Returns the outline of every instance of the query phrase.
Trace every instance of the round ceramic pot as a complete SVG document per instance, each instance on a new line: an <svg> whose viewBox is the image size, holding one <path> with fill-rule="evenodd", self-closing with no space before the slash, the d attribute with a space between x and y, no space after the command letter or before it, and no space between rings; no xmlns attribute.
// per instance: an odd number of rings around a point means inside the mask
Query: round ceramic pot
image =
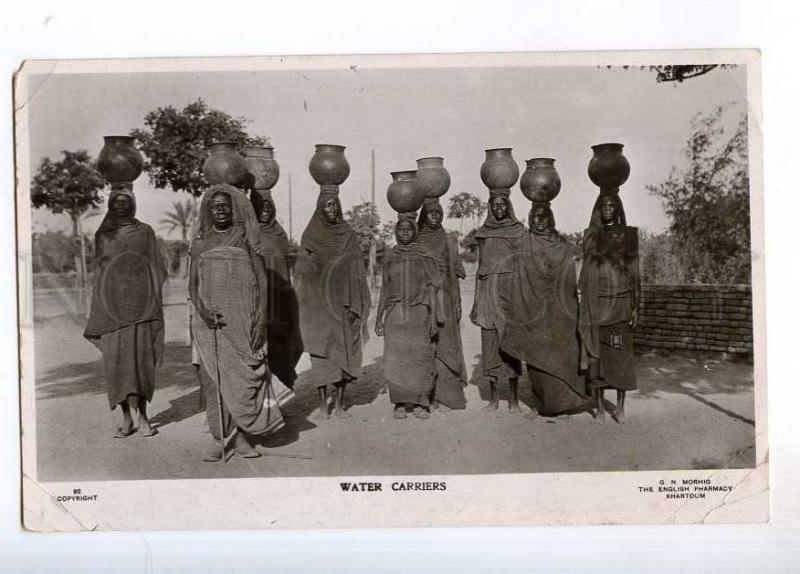
<svg viewBox="0 0 800 574"><path fill-rule="evenodd" d="M242 148L242 151L248 171L252 177L252 188L258 190L269 190L273 188L278 181L280 172L278 163L274 158L274 148L269 146L265 147L259 146L247 146Z"/></svg>
<svg viewBox="0 0 800 574"><path fill-rule="evenodd" d="M415 211L421 207L425 197L423 188L417 178L417 171L399 171L391 173L393 180L389 185L387 191L387 198L389 203L392 208L399 213L405 213Z"/></svg>
<svg viewBox="0 0 800 574"><path fill-rule="evenodd" d="M350 166L344 154L345 146L329 144L317 144L315 147L315 154L311 159L309 165L309 170L314 181L321 186L339 186L346 180L350 173Z"/></svg>
<svg viewBox="0 0 800 574"><path fill-rule="evenodd" d="M443 158L439 157L426 157L417 160L417 179L422 187L425 197L440 197L446 193L450 187L451 179L447 170L443 165Z"/></svg>
<svg viewBox="0 0 800 574"><path fill-rule="evenodd" d="M510 189L517 181L519 177L519 169L513 157L511 148L498 148L486 150L485 160L481 166L480 171L481 180L490 189Z"/></svg>
<svg viewBox="0 0 800 574"><path fill-rule="evenodd" d="M592 146L593 154L588 166L588 174L591 181L605 192L616 192L621 185L626 182L630 174L630 165L622 152L623 144L617 143L605 143Z"/></svg>
<svg viewBox="0 0 800 574"><path fill-rule="evenodd" d="M130 136L104 136L104 145L98 157L97 163L98 169L107 181L112 184L131 183L142 173L144 163L142 155L134 146L134 138Z"/></svg>
<svg viewBox="0 0 800 574"><path fill-rule="evenodd" d="M236 149L234 142L219 142L211 145L209 156L203 166L203 174L208 184L212 185L224 183L239 187L246 181L249 172L244 158Z"/></svg>
<svg viewBox="0 0 800 574"><path fill-rule="evenodd" d="M556 159L548 158L534 158L526 161L526 169L520 180L520 187L524 196L531 201L542 202L550 202L557 196L561 188L561 181L558 173L554 165Z"/></svg>

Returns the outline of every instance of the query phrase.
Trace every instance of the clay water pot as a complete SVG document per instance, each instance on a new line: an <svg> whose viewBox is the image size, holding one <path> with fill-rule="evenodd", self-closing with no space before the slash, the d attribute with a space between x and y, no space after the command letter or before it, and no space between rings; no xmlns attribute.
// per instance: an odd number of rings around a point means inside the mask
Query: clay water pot
<svg viewBox="0 0 800 574"><path fill-rule="evenodd" d="M481 180L490 189L510 189L517 181L519 177L519 169L513 157L511 148L497 148L485 150L486 155L485 160L481 166L480 171Z"/></svg>
<svg viewBox="0 0 800 574"><path fill-rule="evenodd" d="M247 146L242 148L242 152L250 177L250 184L253 189L258 190L269 190L273 188L278 181L280 172L278 163L274 158L274 149L270 146Z"/></svg>
<svg viewBox="0 0 800 574"><path fill-rule="evenodd" d="M141 154L134 146L134 138L130 136L104 136L104 145L98 157L97 163L98 169L107 181L112 184L131 183L140 175L143 169L143 158Z"/></svg>
<svg viewBox="0 0 800 574"><path fill-rule="evenodd" d="M345 146L329 144L317 144L315 147L315 154L311 159L309 165L309 172L316 183L321 186L339 186L346 180L350 172L350 166L344 154Z"/></svg>
<svg viewBox="0 0 800 574"><path fill-rule="evenodd" d="M242 185L246 180L248 173L247 165L244 158L236 149L234 142L217 142L211 146L209 155L205 161L203 167L203 174L208 184L213 185L221 183L226 183L238 187Z"/></svg>
<svg viewBox="0 0 800 574"><path fill-rule="evenodd" d="M418 171L400 171L391 173L393 180L389 185L387 191L387 198L389 203L392 208L399 213L405 213L415 211L421 207L425 198L423 186L419 182L417 176Z"/></svg>
<svg viewBox="0 0 800 574"><path fill-rule="evenodd" d="M446 193L450 187L451 179L448 171L443 165L443 158L439 157L426 157L417 160L417 179L422 187L425 197L440 197Z"/></svg>
<svg viewBox="0 0 800 574"><path fill-rule="evenodd" d="M526 169L520 180L520 187L524 196L531 201L542 202L550 202L557 196L561 188L561 181L558 173L554 165L556 159L548 158L534 158L526 161Z"/></svg>
<svg viewBox="0 0 800 574"><path fill-rule="evenodd" d="M630 172L630 165L622 152L623 144L617 143L605 143L592 146L593 154L588 166L588 174L591 181L602 189L600 191L615 192L628 179Z"/></svg>

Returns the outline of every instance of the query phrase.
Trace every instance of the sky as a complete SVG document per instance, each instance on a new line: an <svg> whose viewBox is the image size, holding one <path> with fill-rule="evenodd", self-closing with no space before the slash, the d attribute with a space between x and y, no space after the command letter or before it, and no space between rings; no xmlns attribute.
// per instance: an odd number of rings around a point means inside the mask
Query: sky
<svg viewBox="0 0 800 574"><path fill-rule="evenodd" d="M510 147L522 173L527 158L555 157L563 188L552 204L559 230L570 233L585 228L598 190L589 180L586 169L592 154L590 146L605 142L620 142L631 165L631 176L621 190L629 224L657 232L670 224L658 199L647 192L644 186L665 180L673 166L680 165L692 118L699 113L710 113L717 105L732 105L726 121L732 125L746 106L746 73L744 68L720 69L680 84L659 84L650 70L581 66L561 67L353 69L233 72L203 71L109 74L54 74L29 76L30 152L32 170L44 157L59 160L61 150L87 149L95 158L102 148L104 135L123 135L142 125L144 116L153 109L170 105L179 109L200 97L211 107L248 120L248 133L270 137L282 174L273 192L280 221L289 232L289 173L292 180L292 235L298 240L313 211L318 190L307 169L316 143L344 144L352 175L340 188L343 210L370 199L371 151L375 153L376 202L382 222L396 219L385 197L392 171L414 169L416 158L442 155L451 176L451 189L443 199L466 190L488 200L488 191L478 176L487 148ZM155 189L144 172L134 184L139 218L165 237L179 238L179 232L169 233L159 222L174 201L189 197L167 189ZM33 231L70 230L68 217L34 209ZM521 217L530 209L517 184L511 193L516 212ZM93 234L102 217L87 219L85 230ZM458 230L459 220L447 220L445 226ZM464 221L464 232L477 222Z"/></svg>

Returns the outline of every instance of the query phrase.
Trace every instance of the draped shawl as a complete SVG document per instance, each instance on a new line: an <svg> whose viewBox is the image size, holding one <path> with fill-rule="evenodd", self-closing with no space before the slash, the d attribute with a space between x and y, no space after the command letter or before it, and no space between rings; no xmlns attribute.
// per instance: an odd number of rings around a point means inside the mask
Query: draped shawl
<svg viewBox="0 0 800 574"><path fill-rule="evenodd" d="M366 327L371 304L364 263L358 236L342 218L340 204L338 208L338 219L334 223L327 221L323 211L324 202L332 197L339 201L336 195L323 193L318 197L316 209L301 239L302 250L296 264L295 283L300 312L300 324L304 349L311 354L324 357L335 363L348 375L357 377L361 368L362 356L362 345L367 341Z"/></svg>
<svg viewBox="0 0 800 574"><path fill-rule="evenodd" d="M437 267L442 276L441 303L439 311L439 319L442 324L439 333L439 340L437 348L437 357L441 360L454 372L464 377L466 373L458 314L461 307L461 298L458 280L463 279L466 275L455 241L450 238L442 226L435 229L428 227L426 220L427 212L433 210L443 213L441 205L436 201L425 200L418 221L419 232L416 240L422 247L426 248L436 261Z"/></svg>
<svg viewBox="0 0 800 574"><path fill-rule="evenodd" d="M578 287L581 297L579 320L579 331L581 339L581 368L588 368L589 364L600 357L599 327L628 320L637 302L640 285L638 247L638 229L627 225L622 201L617 194L601 194L597 199L593 208L589 226L584 233L584 257ZM617 209L617 219L612 226L604 226L601 216L602 201L607 198L615 202Z"/></svg>
<svg viewBox="0 0 800 574"><path fill-rule="evenodd" d="M582 394L583 389L579 375L579 343L576 326L577 316L575 248L556 232L546 235L528 233L519 243L519 249L515 262L510 299L510 307L500 344L502 350L536 368L557 377Z"/></svg>
<svg viewBox="0 0 800 574"><path fill-rule="evenodd" d="M109 209L95 235L95 272L90 315L84 333L85 337L93 339L127 326L148 321L156 321L161 332L156 352L159 357L163 343L162 285L166 278L166 273L154 231L150 226L135 219L136 203L132 190L117 188L110 193ZM111 204L120 195L129 196L133 203L133 212L128 220L118 220L111 209Z"/></svg>
<svg viewBox="0 0 800 574"><path fill-rule="evenodd" d="M244 236L247 244L254 252L259 253L259 243L260 227L252 206L244 192L229 184L221 183L209 187L202 195L200 206L198 227L195 238L207 237L215 232L212 221L208 214L208 203L212 197L221 191L226 193L231 199L233 210L233 227Z"/></svg>
<svg viewBox="0 0 800 574"><path fill-rule="evenodd" d="M525 227L516 217L510 200L506 197L508 216L502 220L498 220L489 207L484 225L475 234L478 244L479 254L474 303L474 310L478 325L484 329L502 329L506 310L510 277L514 269L515 245L525 233Z"/></svg>

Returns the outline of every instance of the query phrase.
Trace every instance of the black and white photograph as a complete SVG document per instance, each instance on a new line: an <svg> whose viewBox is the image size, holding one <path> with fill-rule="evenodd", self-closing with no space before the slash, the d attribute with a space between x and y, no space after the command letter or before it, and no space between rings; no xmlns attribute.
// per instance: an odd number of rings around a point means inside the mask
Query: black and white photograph
<svg viewBox="0 0 800 574"><path fill-rule="evenodd" d="M286 57L165 60L27 61L15 78L16 115L18 268L25 525L32 530L433 525L496 525L766 521L768 513L760 120L759 53L740 51ZM226 490L239 501L215 517L191 517L187 496L221 500ZM146 490L170 513L120 500ZM492 511L484 500L511 490L520 507L500 502ZM493 488L476 496L473 481Z"/></svg>

